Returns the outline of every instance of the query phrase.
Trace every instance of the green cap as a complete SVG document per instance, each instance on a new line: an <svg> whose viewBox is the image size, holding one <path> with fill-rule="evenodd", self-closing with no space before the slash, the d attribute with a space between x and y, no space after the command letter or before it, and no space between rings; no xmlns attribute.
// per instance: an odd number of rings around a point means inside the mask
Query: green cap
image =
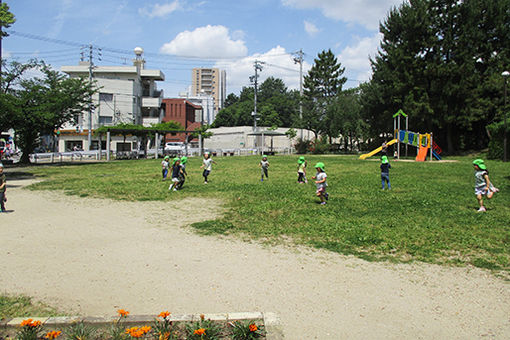
<svg viewBox="0 0 510 340"><path fill-rule="evenodd" d="M263 155L262 158L267 158L267 155Z"/></svg>
<svg viewBox="0 0 510 340"><path fill-rule="evenodd" d="M477 165L481 170L486 170L487 168L482 159L476 159L473 161L473 165Z"/></svg>
<svg viewBox="0 0 510 340"><path fill-rule="evenodd" d="M182 156L180 160L181 160L181 163L185 164L186 163L188 158L186 156Z"/></svg>
<svg viewBox="0 0 510 340"><path fill-rule="evenodd" d="M325 167L325 166L323 162L319 162L313 167L318 168L320 168L323 172Z"/></svg>
<svg viewBox="0 0 510 340"><path fill-rule="evenodd" d="M171 157L167 156L166 156L165 155L164 160L167 160Z"/></svg>
<svg viewBox="0 0 510 340"><path fill-rule="evenodd" d="M298 162L298 164L303 164L305 162L305 158L306 157L303 156L299 157Z"/></svg>
<svg viewBox="0 0 510 340"><path fill-rule="evenodd" d="M388 163L388 159L387 156L382 156L381 159L382 164L386 164Z"/></svg>

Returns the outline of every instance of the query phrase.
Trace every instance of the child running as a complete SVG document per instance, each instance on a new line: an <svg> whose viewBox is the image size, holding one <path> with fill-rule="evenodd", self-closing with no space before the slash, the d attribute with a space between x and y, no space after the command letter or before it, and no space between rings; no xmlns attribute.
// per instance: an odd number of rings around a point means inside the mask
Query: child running
<svg viewBox="0 0 510 340"><path fill-rule="evenodd" d="M317 172L315 176L312 177L312 179L316 179L315 183L317 188L316 195L320 198L321 202L320 205L325 205L327 200L329 199L329 195L326 191L326 187L328 186L326 181L327 177L327 175L324 170L325 166L323 162L318 162L315 166Z"/></svg>
<svg viewBox="0 0 510 340"><path fill-rule="evenodd" d="M180 159L180 164L181 170L179 178L179 182L177 186L177 189L181 189L183 187L185 180L188 175L186 171L187 158L186 156L182 156Z"/></svg>
<svg viewBox="0 0 510 340"><path fill-rule="evenodd" d="M167 177L169 168L169 156L165 156L163 159L162 164L161 162L162 168L162 175L163 179L161 180L165 181Z"/></svg>
<svg viewBox="0 0 510 340"><path fill-rule="evenodd" d="M491 182L489 178L487 168L482 159L474 159L473 163L475 171L475 194L478 201L480 207L477 212L487 212L483 202L483 196L487 196L487 199L491 199L494 193L499 191Z"/></svg>
<svg viewBox="0 0 510 340"><path fill-rule="evenodd" d="M306 169L307 163L304 156L300 156L298 160L298 177L297 182L301 184L306 183L307 183L306 174Z"/></svg>
<svg viewBox="0 0 510 340"><path fill-rule="evenodd" d="M384 156L381 157L381 166L380 164L381 174L382 190L386 189L385 188L385 182L387 185L388 190L391 190L391 186L389 176L389 170L391 167L391 165L388 160L388 157L384 155Z"/></svg>
<svg viewBox="0 0 510 340"><path fill-rule="evenodd" d="M210 158L210 154L207 152L205 153L204 154L203 165L199 168L204 168L203 174L204 180L204 184L208 184L208 177L210 173L212 170L212 164L216 164L216 162Z"/></svg>
<svg viewBox="0 0 510 340"><path fill-rule="evenodd" d="M265 176L267 180L268 178L268 173L269 163L266 155L263 155L261 162L260 161L259 165L261 168L261 181L263 181Z"/></svg>
<svg viewBox="0 0 510 340"><path fill-rule="evenodd" d="M177 186L180 180L180 176L182 171L182 169L180 165L180 158L177 157L173 159L172 170L172 183L169 187L169 190L177 191Z"/></svg>

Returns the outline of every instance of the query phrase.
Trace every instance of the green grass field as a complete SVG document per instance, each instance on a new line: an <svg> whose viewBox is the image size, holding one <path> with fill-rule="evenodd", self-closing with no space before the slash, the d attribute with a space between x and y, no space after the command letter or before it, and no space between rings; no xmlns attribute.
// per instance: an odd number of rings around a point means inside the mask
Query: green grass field
<svg viewBox="0 0 510 340"><path fill-rule="evenodd" d="M326 206L319 206L314 184L300 185L296 183L297 156L270 156L269 181L260 182L259 157L231 157L217 158L208 185L203 185L200 168L201 159L191 158L188 166L189 178L182 191L168 192L169 182L161 182L160 160L122 161L85 165L34 167L30 171L46 180L30 187L39 190L62 190L72 195L109 198L123 200L176 200L194 196L222 198L226 203L226 213L221 219L197 223L192 226L202 233L236 234L267 242L279 242L284 240L345 254L352 254L370 260L386 260L404 262L416 260L434 263L466 264L509 272L510 265L510 164L489 161L490 178L501 191L487 205L488 213L479 213L473 187L474 181L472 158L458 158L458 162L450 163L391 162L392 168L390 175L393 191L381 191L379 163L375 160L360 161L354 156L307 156L309 177L316 173L312 167L319 160L325 163L328 176L330 199Z"/></svg>

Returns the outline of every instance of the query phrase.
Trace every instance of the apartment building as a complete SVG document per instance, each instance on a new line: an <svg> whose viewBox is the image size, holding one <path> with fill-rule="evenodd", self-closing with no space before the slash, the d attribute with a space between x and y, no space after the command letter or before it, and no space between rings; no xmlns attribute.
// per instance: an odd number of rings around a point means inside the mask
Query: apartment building
<svg viewBox="0 0 510 340"><path fill-rule="evenodd" d="M92 97L94 108L91 119L91 124L89 124L89 112L85 111L75 117L74 122L66 125L60 130L59 145L59 152L70 151L75 147L85 150L95 150L99 148L99 140L92 132L92 144L88 146L88 130L93 131L101 126L111 126L121 123L143 124L145 126L161 122L164 115L162 104L163 91L157 89L157 81L164 81L165 75L159 70L145 69L145 61L143 57L143 49L136 48L132 66L92 66L92 78L100 90ZM78 77L89 78L89 62L82 62L74 66L62 66L61 71L72 77ZM116 141L112 144L112 150L117 150L117 146L124 151L134 149L136 141L135 137L129 137L127 143Z"/></svg>
<svg viewBox="0 0 510 340"><path fill-rule="evenodd" d="M192 73L192 96L196 97L201 96L210 96L214 98L214 104L212 122L214 119L218 111L223 108L224 103L226 96L226 72L217 68L193 68Z"/></svg>

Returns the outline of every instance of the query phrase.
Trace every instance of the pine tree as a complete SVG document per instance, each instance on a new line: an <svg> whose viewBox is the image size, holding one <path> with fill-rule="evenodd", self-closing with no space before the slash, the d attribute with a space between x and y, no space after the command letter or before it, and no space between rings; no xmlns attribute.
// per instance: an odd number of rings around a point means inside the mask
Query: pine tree
<svg viewBox="0 0 510 340"><path fill-rule="evenodd" d="M325 133L331 136L335 134L329 127L333 118L334 110L330 107L341 90L347 79L342 76L345 70L337 60L331 50L320 52L314 60L314 65L304 77L303 89L304 87L304 103L303 118L301 123L302 127L313 131L315 135L316 140L319 134Z"/></svg>

